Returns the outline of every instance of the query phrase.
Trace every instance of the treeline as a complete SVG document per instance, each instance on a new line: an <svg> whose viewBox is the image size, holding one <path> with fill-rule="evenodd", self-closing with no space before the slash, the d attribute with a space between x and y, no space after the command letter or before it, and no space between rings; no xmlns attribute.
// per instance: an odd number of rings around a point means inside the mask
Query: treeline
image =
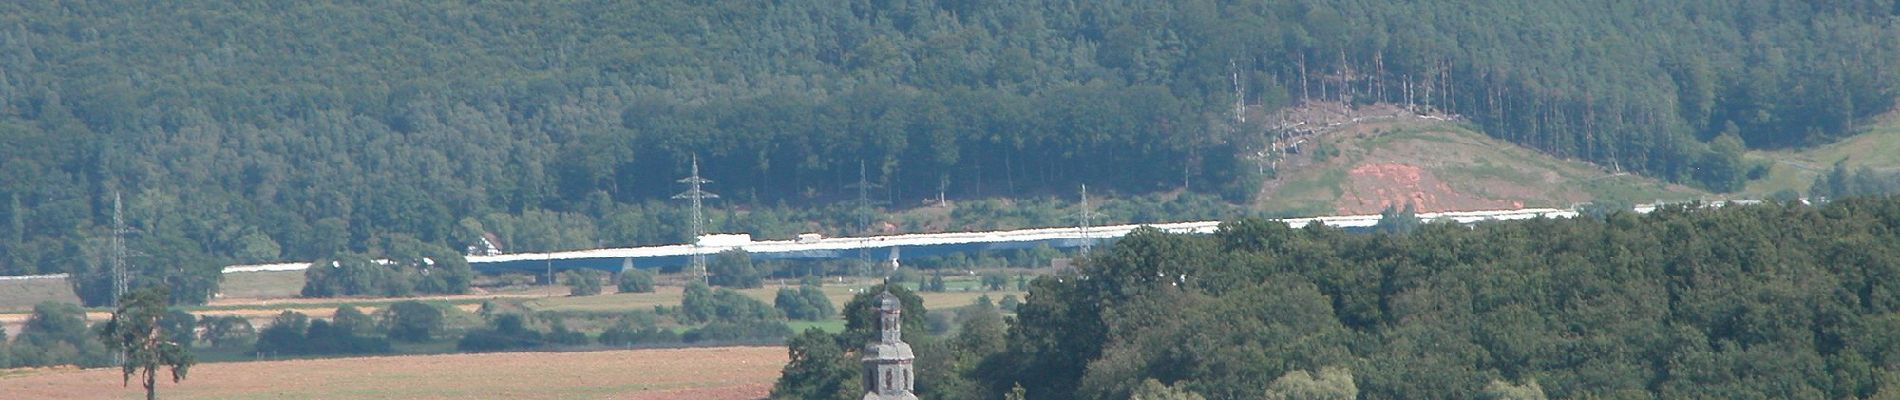
<svg viewBox="0 0 1900 400"><path fill-rule="evenodd" d="M129 1L0 4L0 55L0 109L0 273L71 273L87 282L106 276L115 194L123 194L142 285L167 283L188 303L216 291L215 265L382 253L379 243L404 238L456 251L493 232L515 251L684 241L685 214L667 200L696 157L725 215L714 227L783 237L812 229L834 234L866 232L854 207L821 205L854 199L861 164L873 199L903 209L936 198L1063 196L1083 183L1126 196L1179 189L1244 203L1260 179L1245 157L1260 149L1271 112L1303 100L1404 102L1464 114L1494 135L1551 152L1724 191L1734 189L1752 168L1739 161L1742 149L1812 143L1852 131L1856 120L1891 108L1900 54L1893 1L1829 2L1762 0L1735 3L1509 2L1479 6L1454 1L1386 2L1307 0L1136 2L883 1L523 4L398 2L371 5L285 2L160 7ZM1236 103L1250 106L1249 126L1231 123Z"/></svg>
<svg viewBox="0 0 1900 400"><path fill-rule="evenodd" d="M1900 172L1892 171L1878 171L1866 166L1850 171L1843 160L1835 163L1833 167L1825 174L1818 176L1808 192L1809 196L1823 199L1862 196L1880 196L1900 194Z"/></svg>
<svg viewBox="0 0 1900 400"><path fill-rule="evenodd" d="M1900 322L1900 198L1836 200L1822 207L1782 204L1706 208L1673 205L1643 216L1621 211L1600 218L1542 219L1474 225L1426 223L1407 233L1354 234L1328 227L1293 228L1256 218L1227 222L1213 235L1178 235L1143 229L1092 255L1074 272L1036 279L1002 341L985 350L931 347L933 338L921 334L917 364L949 363L918 379L918 395L933 398L996 398L1019 387L1029 398L1124 399L1137 392L1225 398L1876 398L1900 392L1900 350L1891 339ZM780 398L855 398L854 351L865 338L807 333L791 341L793 358L773 395Z"/></svg>
<svg viewBox="0 0 1900 400"><path fill-rule="evenodd" d="M1124 398L1147 378L1216 399L1269 396L1279 379L1339 368L1361 398L1475 398L1487 391L1533 388L1554 398L1867 398L1895 394L1900 361L1889 338L1900 315L1894 277L1900 275L1900 198L1837 200L1824 207L1773 204L1712 209L1676 205L1642 216L1621 211L1601 219L1537 220L1476 225L1425 224L1409 234L1352 235L1331 227L1295 229L1258 219L1229 222L1212 236L1187 236L1141 231L1100 252L1073 275L1037 280L1010 331L1008 351L985 360L978 375L993 395L1020 383L1032 398Z"/></svg>

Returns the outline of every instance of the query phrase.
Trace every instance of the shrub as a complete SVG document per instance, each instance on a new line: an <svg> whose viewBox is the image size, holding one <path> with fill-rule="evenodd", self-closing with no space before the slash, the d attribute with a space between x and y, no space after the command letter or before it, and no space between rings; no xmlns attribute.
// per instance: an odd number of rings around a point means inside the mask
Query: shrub
<svg viewBox="0 0 1900 400"><path fill-rule="evenodd" d="M720 288L714 291L699 283L691 283L687 288L679 312L682 322L740 321L751 320L774 319L779 317L776 310L760 301L730 289Z"/></svg>
<svg viewBox="0 0 1900 400"><path fill-rule="evenodd" d="M998 306L1003 310L1011 312L1016 312L1021 303L1021 301L1013 294L1005 295L999 302Z"/></svg>
<svg viewBox="0 0 1900 400"><path fill-rule="evenodd" d="M309 318L304 314L292 311L284 311L274 318L271 324L259 333L255 346L255 352L265 354L300 354L301 344L305 339L304 335L309 325Z"/></svg>
<svg viewBox="0 0 1900 400"><path fill-rule="evenodd" d="M502 314L497 316L487 329L477 330L469 332L457 343L457 350L468 352L480 352L501 351L532 348L539 346L542 341L541 333L527 328L523 316L515 314Z"/></svg>
<svg viewBox="0 0 1900 400"><path fill-rule="evenodd" d="M368 296L399 297L416 293L433 294L458 294L466 292L474 273L460 254L439 245L426 244L400 234L384 238L381 257L358 253L341 253L327 259L317 261L305 270L306 282L300 293L305 297Z"/></svg>
<svg viewBox="0 0 1900 400"><path fill-rule="evenodd" d="M599 344L607 346L625 347L642 344L675 343L681 340L680 335L670 330L661 329L649 322L636 329L631 321L623 319L617 324L602 332L598 339Z"/></svg>
<svg viewBox="0 0 1900 400"><path fill-rule="evenodd" d="M255 352L274 355L309 355L386 353L392 350L386 340L358 335L329 321L309 319L306 315L292 311L285 311L273 320L272 324L258 335Z"/></svg>
<svg viewBox="0 0 1900 400"><path fill-rule="evenodd" d="M707 279L711 285L717 286L739 288L756 288L762 286L763 278L770 273L762 265L754 263L747 252L735 249L722 252L715 256L711 263L707 266L709 275Z"/></svg>
<svg viewBox="0 0 1900 400"><path fill-rule="evenodd" d="M376 323L371 317L365 314L355 307L350 305L342 305L335 312L332 319L332 324L337 328L346 330L355 335L368 335L373 334L376 330Z"/></svg>
<svg viewBox="0 0 1900 400"><path fill-rule="evenodd" d="M810 286L803 286L798 289L781 288L775 298L774 307L788 318L798 320L809 320L814 321L827 319L833 316L836 312L835 308L819 288Z"/></svg>
<svg viewBox="0 0 1900 400"><path fill-rule="evenodd" d="M711 342L756 342L779 341L791 335L791 329L783 322L770 320L750 320L733 322L722 321L710 323L702 327L688 331L682 337L683 341L688 343Z"/></svg>
<svg viewBox="0 0 1900 400"><path fill-rule="evenodd" d="M616 279L617 283L618 291L622 293L649 293L654 291L654 277L651 271L636 269L624 269Z"/></svg>
<svg viewBox="0 0 1900 400"><path fill-rule="evenodd" d="M395 303L390 305L385 313L383 324L386 328L386 334L390 339L412 342L421 342L433 339L435 334L443 331L444 317L442 310L428 304L413 300Z"/></svg>
<svg viewBox="0 0 1900 400"><path fill-rule="evenodd" d="M924 285L922 289L923 291L934 292L945 292L947 288L946 284L941 272L938 272L931 277Z"/></svg>
<svg viewBox="0 0 1900 400"><path fill-rule="evenodd" d="M45 366L73 364L85 367L108 365L111 361L111 354L102 341L95 340L86 324L84 311L75 304L48 302L37 304L20 334L11 345L9 350L14 366Z"/></svg>
<svg viewBox="0 0 1900 400"><path fill-rule="evenodd" d="M570 289L570 296L588 296L600 294L603 288L601 280L603 272L591 269L576 269L562 272L564 282Z"/></svg>
<svg viewBox="0 0 1900 400"><path fill-rule="evenodd" d="M982 274L981 279L982 284L989 290L995 291L998 290L1003 290L1010 280L1007 274L1002 271L987 271Z"/></svg>
<svg viewBox="0 0 1900 400"><path fill-rule="evenodd" d="M565 325L565 321L561 319L554 319L551 324L550 332L545 337L547 344L566 346L581 346L589 344L590 340L584 333L568 329Z"/></svg>
<svg viewBox="0 0 1900 400"><path fill-rule="evenodd" d="M256 341L257 332L253 326L247 319L236 316L228 316L216 317L203 317L199 323L204 328L199 339L213 347L224 348L250 344Z"/></svg>
<svg viewBox="0 0 1900 400"><path fill-rule="evenodd" d="M295 354L362 354L387 353L392 351L387 340L357 335L345 328L324 320L312 320L309 325L304 335L305 339L300 350Z"/></svg>

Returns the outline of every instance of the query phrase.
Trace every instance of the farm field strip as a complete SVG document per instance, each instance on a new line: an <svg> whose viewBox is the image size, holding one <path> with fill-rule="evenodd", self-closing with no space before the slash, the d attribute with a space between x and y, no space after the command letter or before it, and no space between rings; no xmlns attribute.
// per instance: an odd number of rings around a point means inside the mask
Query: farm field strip
<svg viewBox="0 0 1900 400"><path fill-rule="evenodd" d="M336 398L398 399L495 398L532 399L576 398L657 399L756 399L766 395L788 357L783 347L719 347L709 348L652 349L581 352L540 352L371 357L201 364L193 367L184 383L161 382L160 397L213 399L236 398L319 399ZM137 385L122 386L117 368L79 369L75 368L10 370L0 374L0 392L11 398L56 399L84 399L106 397L134 397L143 394Z"/></svg>

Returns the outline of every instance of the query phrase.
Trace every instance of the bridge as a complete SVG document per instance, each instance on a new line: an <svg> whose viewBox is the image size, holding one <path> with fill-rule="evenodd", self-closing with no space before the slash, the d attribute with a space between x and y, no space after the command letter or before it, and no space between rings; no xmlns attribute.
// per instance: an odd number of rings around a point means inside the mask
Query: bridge
<svg viewBox="0 0 1900 400"><path fill-rule="evenodd" d="M876 236L753 241L743 235L710 235L697 243L536 253L467 256L467 261L476 272L536 272L582 268L618 271L628 259L638 268L661 268L688 265L694 255L711 255L734 249L746 251L753 259L831 259L854 258L862 254L899 254L910 257L924 257L952 253L1033 248L1044 245L1054 248L1072 248L1113 241L1144 225L1170 233L1209 234L1216 230L1220 221L1189 222L1078 227L1042 228L1000 231L935 233ZM1545 208L1510 210L1426 213L1416 215L1423 222L1445 221L1468 224L1486 221L1576 217L1578 213L1572 210ZM1365 230L1375 226L1381 217L1377 214L1278 219L1296 229L1315 223L1352 230ZM223 272L293 271L306 269L310 264L305 262L230 266Z"/></svg>

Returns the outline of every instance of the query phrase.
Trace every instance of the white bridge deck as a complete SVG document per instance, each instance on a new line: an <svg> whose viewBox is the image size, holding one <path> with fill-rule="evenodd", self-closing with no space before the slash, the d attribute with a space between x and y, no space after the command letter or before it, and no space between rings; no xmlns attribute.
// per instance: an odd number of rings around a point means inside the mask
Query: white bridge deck
<svg viewBox="0 0 1900 400"><path fill-rule="evenodd" d="M466 259L475 270L486 272L506 270L539 271L543 269L591 268L617 270L625 259L632 259L640 267L663 265L682 265L694 255L708 255L734 249L744 250L757 258L846 258L855 256L866 250L900 248L911 255L994 249L1027 248L1045 244L1057 248L1078 247L1084 244L1123 237L1138 227L1148 226L1171 233L1209 234L1215 231L1221 221L1195 221L1191 222L1116 225L1092 227L1085 230L1079 227L1042 228L1000 231L909 234L882 236L825 238L814 240L773 240L700 246L682 244L582 250L542 253L521 253L486 256L470 256ZM1579 214L1574 210L1541 208L1511 210L1428 213L1416 215L1422 221L1446 221L1466 224L1485 221L1541 218L1570 218ZM1380 215L1341 216L1279 219L1296 229L1314 223L1343 228L1368 228L1377 224ZM223 272L293 271L306 269L310 264L303 262L229 266Z"/></svg>

